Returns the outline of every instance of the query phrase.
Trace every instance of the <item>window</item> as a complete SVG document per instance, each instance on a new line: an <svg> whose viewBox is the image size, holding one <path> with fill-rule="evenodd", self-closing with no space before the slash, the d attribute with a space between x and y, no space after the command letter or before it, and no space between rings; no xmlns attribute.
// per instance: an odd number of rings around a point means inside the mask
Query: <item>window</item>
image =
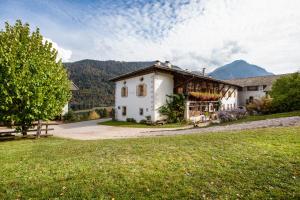
<svg viewBox="0 0 300 200"><path fill-rule="evenodd" d="M144 109L143 108L139 108L139 113L140 115L144 115Z"/></svg>
<svg viewBox="0 0 300 200"><path fill-rule="evenodd" d="M125 86L121 88L121 97L127 97L128 95L128 88Z"/></svg>
<svg viewBox="0 0 300 200"><path fill-rule="evenodd" d="M248 86L247 89L247 91L258 91L258 86Z"/></svg>
<svg viewBox="0 0 300 200"><path fill-rule="evenodd" d="M122 115L125 116L126 116L127 112L127 110L126 106L123 106L122 109Z"/></svg>
<svg viewBox="0 0 300 200"><path fill-rule="evenodd" d="M141 84L137 86L137 96L146 96L147 94L147 90L146 92L147 89L146 84Z"/></svg>

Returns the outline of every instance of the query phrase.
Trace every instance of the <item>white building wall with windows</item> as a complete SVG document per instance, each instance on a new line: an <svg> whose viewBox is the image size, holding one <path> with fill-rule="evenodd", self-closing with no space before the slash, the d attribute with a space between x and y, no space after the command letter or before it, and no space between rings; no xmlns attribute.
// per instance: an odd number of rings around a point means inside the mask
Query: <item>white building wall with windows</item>
<svg viewBox="0 0 300 200"><path fill-rule="evenodd" d="M247 86L242 88L242 91L239 92L239 102L240 106L244 106L246 105L248 100L252 97L254 99L260 99L266 96L266 92L264 91L264 87L263 85L259 85L258 87L257 85L257 90L253 91L249 91L248 87Z"/></svg>
<svg viewBox="0 0 300 200"><path fill-rule="evenodd" d="M142 120L145 120L147 116L150 116L152 121L156 121L165 117L161 116L159 112L159 108L166 103L167 95L173 94L174 83L173 76L168 74L158 73L150 73L148 74L134 77L119 81L116 82L115 99L115 116L117 120L122 121L126 121L127 118L133 118L138 122ZM146 96L137 96L137 87L141 84L146 84ZM121 91L123 87L127 87L127 96L123 96ZM122 113L125 106L126 108L126 114ZM141 115L141 108L144 111Z"/></svg>
<svg viewBox="0 0 300 200"><path fill-rule="evenodd" d="M153 90L154 86L154 73L150 73L148 74L134 77L119 81L116 82L115 99L115 116L117 120L124 121L128 118L132 118L139 122L139 121L144 119L148 116L154 117L154 101L153 103L154 94ZM146 96L137 96L137 86L140 84L146 84ZM128 95L126 97L122 97L121 92L122 87L127 87L128 91ZM126 107L126 114L122 113L124 107ZM140 113L140 109L143 109L143 114Z"/></svg>

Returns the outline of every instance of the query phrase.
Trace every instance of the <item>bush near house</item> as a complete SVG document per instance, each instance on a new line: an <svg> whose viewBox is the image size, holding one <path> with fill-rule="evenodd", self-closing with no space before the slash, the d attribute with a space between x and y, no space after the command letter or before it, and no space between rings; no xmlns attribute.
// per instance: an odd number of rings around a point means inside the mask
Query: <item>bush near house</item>
<svg viewBox="0 0 300 200"><path fill-rule="evenodd" d="M272 99L270 98L264 97L260 99L254 99L253 102L249 103L246 107L250 115L257 114L269 114L273 112L274 112L273 104L272 103Z"/></svg>
<svg viewBox="0 0 300 200"><path fill-rule="evenodd" d="M63 118L64 121L71 121L69 122L75 121L79 121L80 120L78 115L74 113L74 111L73 110L69 110L69 112L64 115Z"/></svg>
<svg viewBox="0 0 300 200"><path fill-rule="evenodd" d="M234 109L236 110L224 111L219 111L218 113L218 117L222 123L225 122L229 122L242 119L246 117L247 115L247 111L243 109Z"/></svg>
<svg viewBox="0 0 300 200"><path fill-rule="evenodd" d="M133 118L127 118L126 121L129 122L136 123L136 120Z"/></svg>
<svg viewBox="0 0 300 200"><path fill-rule="evenodd" d="M105 118L108 117L109 114L106 108L102 108L100 109L96 109L95 111L99 114L101 118Z"/></svg>
<svg viewBox="0 0 300 200"><path fill-rule="evenodd" d="M93 120L101 118L100 117L100 115L95 111L90 111L88 116L88 120Z"/></svg>
<svg viewBox="0 0 300 200"><path fill-rule="evenodd" d="M167 97L166 104L160 107L159 110L160 114L167 116L168 122L174 123L181 122L184 120L185 102L185 98L183 94L174 94L172 95L167 95Z"/></svg>

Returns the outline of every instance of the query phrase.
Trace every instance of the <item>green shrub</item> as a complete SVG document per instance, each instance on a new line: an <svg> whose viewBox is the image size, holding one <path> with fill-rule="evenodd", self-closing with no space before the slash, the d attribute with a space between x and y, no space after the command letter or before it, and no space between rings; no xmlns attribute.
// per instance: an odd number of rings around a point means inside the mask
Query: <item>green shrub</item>
<svg viewBox="0 0 300 200"><path fill-rule="evenodd" d="M183 121L184 119L185 103L185 99L184 95L180 94L174 94L172 95L167 95L167 97L166 104L160 107L159 110L160 114L167 116L168 120L168 122L174 123Z"/></svg>
<svg viewBox="0 0 300 200"><path fill-rule="evenodd" d="M269 98L264 97L260 99L254 99L253 102L247 105L246 108L249 114L253 115L254 114L268 114L272 113L274 109L273 110L272 100L273 99Z"/></svg>
<svg viewBox="0 0 300 200"><path fill-rule="evenodd" d="M285 76L284 76L276 80L276 81L273 85L270 94L273 99L273 100L272 104L275 111L280 112L292 111L296 110L300 110L300 73L298 72L293 74Z"/></svg>
<svg viewBox="0 0 300 200"><path fill-rule="evenodd" d="M133 118L127 118L126 121L129 122L136 123L136 120Z"/></svg>
<svg viewBox="0 0 300 200"><path fill-rule="evenodd" d="M101 116L99 117L103 118L108 117L108 112L106 108L102 108L94 110Z"/></svg>
<svg viewBox="0 0 300 200"><path fill-rule="evenodd" d="M95 111L90 111L88 116L88 120L93 120L101 118L100 117L100 115Z"/></svg>
<svg viewBox="0 0 300 200"><path fill-rule="evenodd" d="M75 112L71 110L63 116L63 120L72 122L77 121L79 121L79 116L74 113Z"/></svg>
<svg viewBox="0 0 300 200"><path fill-rule="evenodd" d="M101 117L106 118L104 117L108 117L108 113L106 108L103 108L102 115Z"/></svg>
<svg viewBox="0 0 300 200"><path fill-rule="evenodd" d="M113 107L110 113L111 118L112 116L112 120L116 120L115 117L115 109Z"/></svg>
<svg viewBox="0 0 300 200"><path fill-rule="evenodd" d="M144 119L139 122L141 124L147 124L147 120Z"/></svg>

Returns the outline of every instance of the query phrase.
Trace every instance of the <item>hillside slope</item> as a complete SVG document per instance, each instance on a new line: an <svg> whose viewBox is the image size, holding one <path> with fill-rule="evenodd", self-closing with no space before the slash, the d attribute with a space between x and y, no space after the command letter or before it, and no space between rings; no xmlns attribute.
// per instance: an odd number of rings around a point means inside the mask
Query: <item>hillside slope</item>
<svg viewBox="0 0 300 200"><path fill-rule="evenodd" d="M109 79L113 78L113 77L151 65L154 62L131 62L109 61L85 60L69 63L64 63L69 73L70 79L79 87L79 91L75 91L73 94L73 98L71 102L71 107L76 110L81 109L86 109L98 106L108 106L113 105L114 97L113 90L114 92L114 83L110 82Z"/></svg>

